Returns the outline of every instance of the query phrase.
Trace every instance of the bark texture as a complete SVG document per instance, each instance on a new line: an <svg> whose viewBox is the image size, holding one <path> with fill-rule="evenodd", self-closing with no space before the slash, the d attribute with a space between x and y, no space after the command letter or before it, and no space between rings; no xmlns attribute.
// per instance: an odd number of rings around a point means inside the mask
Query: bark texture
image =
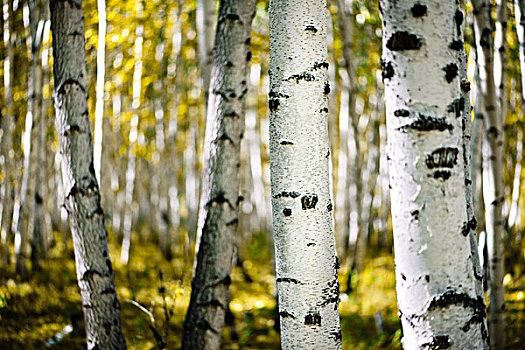
<svg viewBox="0 0 525 350"><path fill-rule="evenodd" d="M218 349L229 301L230 272L235 258L233 242L238 223L240 147L244 130L245 110L245 100L248 89L247 82L248 64L251 58L250 46L251 24L255 11L256 0L222 0L220 4L211 77L205 143L205 162L197 241L197 251L190 303L185 322L182 349Z"/></svg>
<svg viewBox="0 0 525 350"><path fill-rule="evenodd" d="M494 77L494 63L491 18L491 4L489 0L473 0L474 14L474 32L476 40L477 61L481 83L481 94L486 112L484 125L487 143L487 150L483 166L483 193L485 204L485 221L487 236L489 279L488 283L490 299L489 306L489 316L490 343L493 350L505 349L504 320L504 298L503 279L504 275L503 238L504 221L503 216L504 193L503 172L504 132L502 125L503 118L500 113Z"/></svg>
<svg viewBox="0 0 525 350"><path fill-rule="evenodd" d="M383 56L382 63L385 91L389 163L396 272L396 291L404 334L403 343L405 349L488 349L488 338L485 323L485 304L479 287L481 278L472 258L471 236L476 223L471 213L468 177L468 151L465 137L470 129L470 119L464 115L470 111L469 99L465 97L470 87L466 78L462 29L463 15L456 1L392 1L384 0L380 2L383 21ZM440 35L434 35L436 28L440 28Z"/></svg>
<svg viewBox="0 0 525 350"><path fill-rule="evenodd" d="M329 84L328 71L326 2L310 0L271 0L270 5L270 86L269 98L270 118L270 156L273 230L275 246L276 276L281 332L281 344L283 349L340 349L342 345L338 310L339 288L337 277L338 262L335 254L329 172L329 146L327 125Z"/></svg>
<svg viewBox="0 0 525 350"><path fill-rule="evenodd" d="M65 198L64 203L69 216L75 251L77 278L80 289L85 317L88 349L126 349L125 342L121 329L120 311L113 280L113 271L108 251L107 238L103 211L100 204L100 193L94 170L91 130L87 102L86 65L82 8L82 2L53 0L50 2L53 42L56 122L62 159L62 169Z"/></svg>

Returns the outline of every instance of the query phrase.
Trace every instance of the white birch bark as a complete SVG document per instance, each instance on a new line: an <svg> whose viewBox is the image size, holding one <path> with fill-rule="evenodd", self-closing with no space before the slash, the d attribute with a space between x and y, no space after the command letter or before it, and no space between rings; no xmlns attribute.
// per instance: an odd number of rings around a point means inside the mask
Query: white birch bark
<svg viewBox="0 0 525 350"><path fill-rule="evenodd" d="M487 143L487 155L483 163L483 193L485 204L485 221L487 236L488 261L489 269L489 279L488 283L490 299L489 306L489 320L490 342L492 350L499 350L505 348L504 319L504 300L503 279L504 275L503 242L503 212L504 194L503 171L504 133L502 126L502 117L499 110L494 79L494 69L493 48L491 24L491 5L489 0L473 0L474 14L474 29L481 86L481 93L483 98L486 118L484 123Z"/></svg>
<svg viewBox="0 0 525 350"><path fill-rule="evenodd" d="M456 1L394 1L382 0L380 4L383 22L383 57L382 62L385 91L389 163L396 272L396 290L404 335L403 342L405 349L488 349L488 339L485 327L485 308L471 254L471 233L475 224L468 211L467 178L468 153L464 140L469 102L465 97L468 87L463 77L465 73L462 28L463 15ZM433 35L438 27L440 35Z"/></svg>
<svg viewBox="0 0 525 350"><path fill-rule="evenodd" d="M92 140L87 99L86 65L82 6L82 2L51 0L50 4L53 45L56 122L62 161L62 172L65 197L64 203L69 215L74 244L77 275L85 318L88 349L126 349L125 341L121 330L120 309L113 280L113 271L109 254L103 209L100 204L100 193L94 170Z"/></svg>
<svg viewBox="0 0 525 350"><path fill-rule="evenodd" d="M251 58L250 44L252 19L255 13L256 0L221 0L219 11L211 78L205 141L205 157L202 195L200 208L194 272L190 302L184 326L182 349L218 349L229 301L230 272L235 258L233 245L239 219L239 182L240 150L241 140L244 132L248 71L249 62Z"/></svg>
<svg viewBox="0 0 525 350"><path fill-rule="evenodd" d="M328 77L327 30L326 2L310 0L271 0L270 5L270 90L269 94L270 118L270 158L273 223L275 248L276 276L281 332L281 345L283 349L305 348L310 349L341 349L341 335L338 310L339 288L337 277L337 259L335 253L332 218L332 207L330 190L329 159L330 155L327 125L329 84Z"/></svg>
<svg viewBox="0 0 525 350"><path fill-rule="evenodd" d="M96 84L95 122L94 125L94 164L96 177L98 182L101 183L101 172L102 150L103 130L104 108L104 94L105 72L106 67L105 60L106 13L106 4L105 0L97 0L98 20L98 36L97 59L96 63L97 67Z"/></svg>

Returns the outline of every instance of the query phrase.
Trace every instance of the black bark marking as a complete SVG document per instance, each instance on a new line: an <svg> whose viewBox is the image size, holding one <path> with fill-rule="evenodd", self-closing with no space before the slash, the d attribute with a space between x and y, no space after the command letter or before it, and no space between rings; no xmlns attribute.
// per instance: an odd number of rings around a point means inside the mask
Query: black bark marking
<svg viewBox="0 0 525 350"><path fill-rule="evenodd" d="M327 205L327 211L330 212L333 210L333 206L331 203Z"/></svg>
<svg viewBox="0 0 525 350"><path fill-rule="evenodd" d="M288 197L292 198L296 198L300 196L300 194L299 193L294 191L290 192L288 192L284 191L274 196L274 198Z"/></svg>
<svg viewBox="0 0 525 350"><path fill-rule="evenodd" d="M419 50L422 45L422 40L415 35L411 34L406 31L400 31L394 33L388 40L386 46L389 50L394 51Z"/></svg>
<svg viewBox="0 0 525 350"><path fill-rule="evenodd" d="M457 35L459 36L461 33L461 27L463 20L464 17L462 12L459 10L458 9L455 13L454 18L456 25Z"/></svg>
<svg viewBox="0 0 525 350"><path fill-rule="evenodd" d="M393 112L396 117L409 117L410 113L408 110L403 109L399 109Z"/></svg>
<svg viewBox="0 0 525 350"><path fill-rule="evenodd" d="M415 219L413 220L418 220L419 218L419 210L414 210L410 212L411 216Z"/></svg>
<svg viewBox="0 0 525 350"><path fill-rule="evenodd" d="M394 75L394 70L392 62L386 62L383 60L381 60L382 77L383 81L386 79L391 79Z"/></svg>
<svg viewBox="0 0 525 350"><path fill-rule="evenodd" d="M457 160L459 151L457 148L447 147L442 147L444 148L439 148L435 150L429 155L428 154L426 158L425 163L429 169L440 168L453 168L457 164Z"/></svg>
<svg viewBox="0 0 525 350"><path fill-rule="evenodd" d="M407 278L406 277L402 272L400 275L402 279L406 281Z"/></svg>
<svg viewBox="0 0 525 350"><path fill-rule="evenodd" d="M232 138L226 133L224 131L215 141L215 142L224 141L222 142L227 141L233 144L234 142Z"/></svg>
<svg viewBox="0 0 525 350"><path fill-rule="evenodd" d="M238 218L235 218L233 219L225 224L226 226L230 226L237 225L239 221Z"/></svg>
<svg viewBox="0 0 525 350"><path fill-rule="evenodd" d="M470 92L471 88L470 82L469 81L465 79L466 80L462 80L460 86L463 92L466 93Z"/></svg>
<svg viewBox="0 0 525 350"><path fill-rule="evenodd" d="M269 99L269 108L271 112L274 112L279 108L280 102L278 98L273 98Z"/></svg>
<svg viewBox="0 0 525 350"><path fill-rule="evenodd" d="M229 68L234 67L234 65L231 61L227 60L229 61L226 61L225 66Z"/></svg>
<svg viewBox="0 0 525 350"><path fill-rule="evenodd" d="M307 25L305 29L306 33L307 32L317 33L318 31L316 27L312 25Z"/></svg>
<svg viewBox="0 0 525 350"><path fill-rule="evenodd" d="M66 137L68 137L74 134L78 134L82 133L82 130L80 126L76 124L70 124L65 126L63 134Z"/></svg>
<svg viewBox="0 0 525 350"><path fill-rule="evenodd" d="M240 117L238 113L233 110L228 110L230 111L226 111L223 116L225 118L238 118Z"/></svg>
<svg viewBox="0 0 525 350"><path fill-rule="evenodd" d="M491 44L490 42L492 39L491 30L488 28L484 28L482 31L482 33L480 39L480 46L487 49L490 49Z"/></svg>
<svg viewBox="0 0 525 350"><path fill-rule="evenodd" d="M328 113L328 109L329 108L325 107L323 108L318 112L323 113Z"/></svg>
<svg viewBox="0 0 525 350"><path fill-rule="evenodd" d="M250 51L248 51L246 55L246 61L249 62L251 60L252 56L252 52Z"/></svg>
<svg viewBox="0 0 525 350"><path fill-rule="evenodd" d="M109 288L105 288L104 290L101 291L102 296L104 294L111 294L115 293L115 289L111 287L107 287Z"/></svg>
<svg viewBox="0 0 525 350"><path fill-rule="evenodd" d="M284 80L287 80L285 81L295 80L296 83L299 83L300 80L304 80L309 82L315 80L315 77L311 74L307 72L301 72L303 73L293 75Z"/></svg>
<svg viewBox="0 0 525 350"><path fill-rule="evenodd" d="M329 82L326 82L324 86L324 91L323 91L325 95L328 95L330 92L331 91Z"/></svg>
<svg viewBox="0 0 525 350"><path fill-rule="evenodd" d="M293 211L289 208L285 208L283 211L283 215L286 216L291 216L292 212Z"/></svg>
<svg viewBox="0 0 525 350"><path fill-rule="evenodd" d="M219 192L208 201L205 206L208 208L211 206L216 205L228 204L229 207L233 209L234 207L232 203L225 197L225 193L223 192Z"/></svg>
<svg viewBox="0 0 525 350"><path fill-rule="evenodd" d="M81 280L84 281L88 282L92 280L95 275L97 275L101 277L104 275L97 270L89 269L82 274Z"/></svg>
<svg viewBox="0 0 525 350"><path fill-rule="evenodd" d="M497 128L493 126L491 126L487 131L488 136L493 138L497 138L499 134L499 132Z"/></svg>
<svg viewBox="0 0 525 350"><path fill-rule="evenodd" d="M454 40L449 46L450 49L458 51L462 49L463 47L463 42L460 40Z"/></svg>
<svg viewBox="0 0 525 350"><path fill-rule="evenodd" d="M285 318L289 317L293 319L295 319L295 316L287 311L285 310L279 312L280 317Z"/></svg>
<svg viewBox="0 0 525 350"><path fill-rule="evenodd" d="M283 278L278 278L276 279L276 283L291 283L301 285L303 285L303 283L296 279L285 277L281 277Z"/></svg>
<svg viewBox="0 0 525 350"><path fill-rule="evenodd" d="M434 179L440 179L447 180L450 178L451 174L451 172L449 171L443 170L439 170L433 173L433 175Z"/></svg>
<svg viewBox="0 0 525 350"><path fill-rule="evenodd" d="M111 261L108 257L105 261L107 267L110 275L111 274L112 274L113 271Z"/></svg>
<svg viewBox="0 0 525 350"><path fill-rule="evenodd" d="M444 72L445 70L445 78L448 83L451 83L458 74L458 66L454 63L448 63L443 69Z"/></svg>
<svg viewBox="0 0 525 350"><path fill-rule="evenodd" d="M445 118L435 117L424 115L422 114L418 114L418 117L414 119L411 123L398 128L399 131L405 132L410 129L423 132L430 131L435 131L435 130L439 131L452 130L453 126L446 122Z"/></svg>
<svg viewBox="0 0 525 350"><path fill-rule="evenodd" d="M310 209L314 209L318 201L318 197L315 195L306 195L301 198L302 209L305 210Z"/></svg>
<svg viewBox="0 0 525 350"><path fill-rule="evenodd" d="M342 334L340 329L339 331L333 332L330 333L330 337L333 337L336 342L338 342L342 340Z"/></svg>
<svg viewBox="0 0 525 350"><path fill-rule="evenodd" d="M438 335L440 336L436 336L432 337L432 341L431 342L422 344L422 348L432 350L443 349L447 349L451 347L452 345L450 342L449 336L445 335Z"/></svg>
<svg viewBox="0 0 525 350"><path fill-rule="evenodd" d="M468 236L471 230L475 230L477 226L477 221L475 217L472 217L470 220L463 223L461 230L462 235L466 237Z"/></svg>
<svg viewBox="0 0 525 350"><path fill-rule="evenodd" d="M310 326L317 326L315 325L321 326L321 317L319 313L317 312L315 313L310 313L305 316L305 319L304 324Z"/></svg>
<svg viewBox="0 0 525 350"><path fill-rule="evenodd" d="M56 95L60 95L64 93L67 86L75 85L76 86L85 93L87 93L85 86L78 81L78 80L72 78L68 78L70 79L67 79L59 85L56 89Z"/></svg>
<svg viewBox="0 0 525 350"><path fill-rule="evenodd" d="M412 16L418 18L424 16L427 12L427 6L419 3L417 3L411 8Z"/></svg>
<svg viewBox="0 0 525 350"><path fill-rule="evenodd" d="M240 23L240 16L236 14L232 13L228 13L220 18L219 17L218 24L220 24L227 20L234 22L239 21Z"/></svg>
<svg viewBox="0 0 525 350"><path fill-rule="evenodd" d="M324 62L315 62L313 66L312 71L314 71L318 69L323 68L328 69L329 67L329 63L326 61L322 61Z"/></svg>
<svg viewBox="0 0 525 350"><path fill-rule="evenodd" d="M471 297L465 293L461 293L451 290L447 290L442 294L434 297L425 312L421 314L417 314L405 315L400 309L399 316L405 319L412 327L416 326L414 322L422 319L429 312L431 312L436 309L445 309L452 305L461 306L466 309L471 309L474 315L471 318L461 329L465 332L469 331L473 324L480 324L483 339L488 340L488 335L483 322L486 316L484 298L480 297L475 298Z"/></svg>
<svg viewBox="0 0 525 350"><path fill-rule="evenodd" d="M465 100L462 96L461 98L455 99L452 103L447 106L447 112L451 113L455 113L455 114L457 118L461 117L463 112L464 112L465 106Z"/></svg>
<svg viewBox="0 0 525 350"><path fill-rule="evenodd" d="M307 243L308 248L309 247L314 246L316 246L316 243L310 242L311 243Z"/></svg>
<svg viewBox="0 0 525 350"><path fill-rule="evenodd" d="M294 145L294 143L292 142L283 140L283 141L280 142L281 145Z"/></svg>
<svg viewBox="0 0 525 350"><path fill-rule="evenodd" d="M425 275L425 279L428 284L430 281L430 276L429 275Z"/></svg>

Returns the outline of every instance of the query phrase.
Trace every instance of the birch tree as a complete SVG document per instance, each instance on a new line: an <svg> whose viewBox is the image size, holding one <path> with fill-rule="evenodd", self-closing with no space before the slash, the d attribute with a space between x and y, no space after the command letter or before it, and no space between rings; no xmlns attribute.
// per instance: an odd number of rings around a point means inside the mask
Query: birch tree
<svg viewBox="0 0 525 350"><path fill-rule="evenodd" d="M13 93L14 61L14 43L13 20L13 4L12 0L7 0L3 7L3 14L4 28L2 28L6 54L4 60L4 70L3 79L5 95L5 106L6 112L2 119L2 148L3 162L5 174L2 190L4 193L1 216L1 243L3 247L3 263L10 263L9 238L11 231L11 223L13 207L13 202L12 193L14 189L14 163L13 135L16 122L13 110Z"/></svg>
<svg viewBox="0 0 525 350"><path fill-rule="evenodd" d="M471 242L475 221L470 214L466 167L468 163L468 149L463 137L471 118L464 117L471 109L466 97L469 87L466 77L462 29L463 14L456 1L406 1L402 2L382 0L380 4L383 21L383 52L382 63L385 91L392 212L396 269L396 287L399 310L404 333L404 349L433 349L437 348L470 349L488 349L488 338L485 323L485 305L479 285L480 276L472 258ZM440 35L432 35L436 28L440 28Z"/></svg>
<svg viewBox="0 0 525 350"><path fill-rule="evenodd" d="M337 277L337 262L334 243L329 173L329 146L327 125L329 85L328 81L326 1L272 0L270 4L270 90L269 94L270 120L270 155L272 208L275 249L276 275L281 332L281 344L283 349L303 348L320 349L341 349L341 336L338 310L339 288Z"/></svg>
<svg viewBox="0 0 525 350"><path fill-rule="evenodd" d="M65 195L64 204L68 212L74 244L77 278L81 294L85 319L88 349L126 349L121 327L119 307L113 280L113 271L109 254L103 209L100 204L100 193L94 169L91 130L87 100L86 64L82 7L82 2L51 0L50 4L51 16L51 28L53 35L53 45L56 122L62 159L63 186Z"/></svg>
<svg viewBox="0 0 525 350"><path fill-rule="evenodd" d="M212 67L205 142L205 157L202 195L200 205L195 265L190 303L185 320L182 349L218 349L229 301L229 285L231 281L230 273L235 257L233 242L238 226L240 146L244 130L245 110L245 100L247 92L248 64L251 58L250 44L251 32L251 24L255 11L256 0L222 0L220 4Z"/></svg>
<svg viewBox="0 0 525 350"><path fill-rule="evenodd" d="M487 151L483 163L483 194L485 205L485 223L487 235L487 240L489 275L488 283L490 300L489 305L489 324L491 348L497 350L505 348L504 319L504 298L503 279L504 275L503 242L503 231L504 227L503 212L504 194L503 171L504 133L502 125L503 120L498 107L497 93L494 78L494 66L493 45L491 25L491 4L489 0L473 0L474 14L474 32L476 40L477 60L481 85L481 95L483 99L485 114L485 130Z"/></svg>

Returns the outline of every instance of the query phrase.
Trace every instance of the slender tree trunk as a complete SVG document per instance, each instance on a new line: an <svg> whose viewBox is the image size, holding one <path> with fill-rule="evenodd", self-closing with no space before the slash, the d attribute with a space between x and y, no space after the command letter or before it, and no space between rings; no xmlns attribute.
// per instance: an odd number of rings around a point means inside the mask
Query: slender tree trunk
<svg viewBox="0 0 525 350"><path fill-rule="evenodd" d="M488 262L490 271L489 288L490 299L489 308L489 324L491 348L497 350L505 348L504 319L504 300L503 279L504 275L503 242L503 227L504 223L502 210L504 201L503 164L504 142L504 132L502 126L502 117L498 108L497 94L494 79L494 68L490 5L490 0L473 0L474 11L475 15L474 24L479 71L481 82L481 92L486 112L485 127L487 142L487 157L484 161L483 182L483 192L485 203L485 220L487 236Z"/></svg>
<svg viewBox="0 0 525 350"><path fill-rule="evenodd" d="M382 63L385 86L386 113L388 133L389 162L396 269L396 291L404 335L403 342L405 349L488 349L488 339L485 327L485 306L471 249L471 236L476 223L469 213L468 174L468 152L465 141L471 119L466 117L470 109L465 69L462 28L463 15L456 1L405 1L402 5L396 1L381 0L380 4L383 22L383 56ZM433 35L437 27L440 35Z"/></svg>
<svg viewBox="0 0 525 350"><path fill-rule="evenodd" d="M3 247L3 263L10 264L10 252L9 248L13 209L13 193L15 190L14 184L15 176L14 172L15 158L15 151L13 147L13 135L16 123L13 111L13 88L14 66L14 52L13 11L13 5L12 0L7 0L7 6L4 6L3 11L4 27L3 32L6 54L4 60L4 71L3 80L5 91L5 105L6 113L2 119L2 153L4 157L5 172L4 187L4 202L2 208L1 242Z"/></svg>
<svg viewBox="0 0 525 350"><path fill-rule="evenodd" d="M96 93L95 117L94 132L94 165L96 177L98 182L101 183L101 179L100 175L101 171L102 149L104 110L104 94L105 72L105 47L106 25L106 5L105 0L97 0L98 20L98 37L97 60Z"/></svg>
<svg viewBox="0 0 525 350"><path fill-rule="evenodd" d="M197 21L196 20L198 35L199 57L199 66L201 70L201 75L203 82L203 86L205 93L205 102L207 105L208 99L208 92L210 84L210 80L212 65L214 38L215 38L216 20L216 0L197 0L197 5L196 9Z"/></svg>
<svg viewBox="0 0 525 350"><path fill-rule="evenodd" d="M341 349L341 336L338 311L339 289L337 278L337 261L334 244L329 172L329 145L327 125L329 84L328 77L327 30L326 1L272 0L270 4L270 152L272 199L277 286L281 333L281 345L283 349L307 348L318 349Z"/></svg>
<svg viewBox="0 0 525 350"><path fill-rule="evenodd" d="M84 47L84 34L82 8L82 2L50 0L51 16L51 28L53 35L53 42L56 122L62 159L63 182L65 197L64 204L68 212L73 236L78 283L80 288L85 318L88 349L126 349L125 341L121 330L120 309L113 280L113 272L107 242L107 233L104 221L104 215L100 202L100 193L94 170L91 130L87 102L86 63Z"/></svg>
<svg viewBox="0 0 525 350"><path fill-rule="evenodd" d="M230 272L235 258L233 244L238 224L239 190L240 145L244 130L245 110L245 101L247 92L248 64L251 58L250 45L252 19L255 13L256 0L221 0L219 12L211 78L205 141L205 164L197 240L197 251L190 303L185 320L182 349L218 349L229 301Z"/></svg>
<svg viewBox="0 0 525 350"><path fill-rule="evenodd" d="M121 252L121 260L123 264L128 264L130 251L133 215L133 197L135 188L136 166L136 161L135 146L138 136L138 131L139 119L138 110L140 106L142 68L143 66L142 58L144 31L143 24L138 24L136 31L136 35L134 51L134 56L135 62L133 78L133 99L132 104L133 114L130 123L128 159L126 174L125 197L125 206L123 226L123 240Z"/></svg>
<svg viewBox="0 0 525 350"><path fill-rule="evenodd" d="M42 192L44 185L43 175L45 175L45 170L44 153L42 149L46 144L42 141L45 137L45 122L42 107L43 102L42 91L43 82L42 79L42 60L41 51L43 34L48 5L47 2L41 2L33 0L28 2L30 19L30 31L31 43L30 50L31 72L30 76L31 82L31 86L29 103L31 104L30 112L33 118L33 122L31 132L31 148L29 174L28 195L29 196L27 233L31 235L31 260L33 269L38 271L44 242L45 230L42 206L43 202Z"/></svg>

